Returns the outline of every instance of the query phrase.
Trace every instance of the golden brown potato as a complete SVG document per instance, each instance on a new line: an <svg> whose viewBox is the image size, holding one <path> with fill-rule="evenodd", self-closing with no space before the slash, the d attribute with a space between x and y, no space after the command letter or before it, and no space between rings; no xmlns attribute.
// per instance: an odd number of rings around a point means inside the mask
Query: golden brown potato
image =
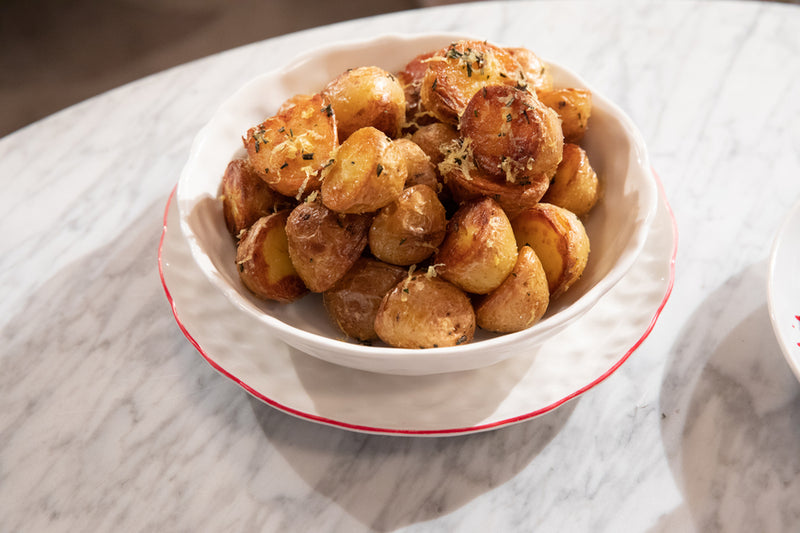
<svg viewBox="0 0 800 533"><path fill-rule="evenodd" d="M398 266L390 265L368 257L361 257L335 285L323 293L323 303L334 323L348 336L363 341L378 338L374 328L374 324L378 308L384 296L400 281L406 277L406 270Z"/></svg>
<svg viewBox="0 0 800 533"><path fill-rule="evenodd" d="M425 152L415 143L407 138L400 138L392 141L399 150L402 158L405 162L407 171L407 176L405 184L405 188L420 184L427 185L437 192L441 191L441 185L437 176L437 172L435 167Z"/></svg>
<svg viewBox="0 0 800 533"><path fill-rule="evenodd" d="M376 128L392 138L396 138L405 119L406 108L404 90L398 79L390 73L378 67L366 66L347 70L328 84L322 93L329 97L336 119L340 139L344 140L357 130L369 126Z"/></svg>
<svg viewBox="0 0 800 533"><path fill-rule="evenodd" d="M445 160L438 166L443 176L445 187L455 201L460 202L486 197L490 197L497 201L510 218L526 208L535 205L545 193L549 185L549 180L542 176L528 184L510 183L503 177L492 176L475 167L472 157L469 140L458 139L450 145L445 147Z"/></svg>
<svg viewBox="0 0 800 533"><path fill-rule="evenodd" d="M301 203L291 211L286 223L289 256L297 272L311 291L320 292L327 290L344 275L360 256L366 245L371 215L339 214L332 211L317 201Z"/></svg>
<svg viewBox="0 0 800 533"><path fill-rule="evenodd" d="M520 249L517 262L511 273L498 288L478 300L474 306L478 326L489 331L504 333L520 331L533 325L541 319L549 304L549 289L547 279L542 264L530 246L524 246Z"/></svg>
<svg viewBox="0 0 800 533"><path fill-rule="evenodd" d="M587 214L597 202L600 194L598 177L591 166L585 151L577 145L569 143L564 146L562 160L550 185L542 200L543 202L553 204L566 209L581 217Z"/></svg>
<svg viewBox="0 0 800 533"><path fill-rule="evenodd" d="M223 176L221 188L221 197L224 218L228 229L232 236L238 237L243 230L248 228L260 218L291 206L291 200L275 192L266 184L250 166L246 160L236 159L229 162Z"/></svg>
<svg viewBox="0 0 800 533"><path fill-rule="evenodd" d="M510 53L501 48L482 41L462 40L438 51L430 58L420 92L420 96L423 107L444 123L457 124L469 100L481 88L490 84L498 84L524 87L525 83L522 68Z"/></svg>
<svg viewBox="0 0 800 533"><path fill-rule="evenodd" d="M440 276L468 292L478 294L486 294L498 287L512 270L517 260L518 250L512 227L506 215L498 203L491 198L486 197L464 203L453 216L448 225L446 236L434 260Z"/></svg>
<svg viewBox="0 0 800 533"><path fill-rule="evenodd" d="M438 165L444 158L442 147L446 146L460 137L458 131L451 125L438 122L431 124L422 126L411 135L410 139L422 149L426 153L433 164Z"/></svg>
<svg viewBox="0 0 800 533"><path fill-rule="evenodd" d="M369 247L373 255L383 261L397 265L410 265L420 262L433 254L444 238L447 220L444 207L439 200L435 191L426 185L418 185L405 189L395 201L380 210L373 220L369 233Z"/></svg>
<svg viewBox="0 0 800 533"><path fill-rule="evenodd" d="M489 174L497 176L505 176L506 181L525 185L537 180L546 180L554 174L562 156L563 138L559 117L554 111L541 103L531 93L506 85L488 85L479 90L469 101L460 122L460 131L463 137L470 140L475 164Z"/></svg>
<svg viewBox="0 0 800 533"><path fill-rule="evenodd" d="M522 47L510 47L505 49L519 62L523 69L527 89L535 94L544 91L549 91L553 89L553 80L548 66L545 62L529 49Z"/></svg>
<svg viewBox="0 0 800 533"><path fill-rule="evenodd" d="M285 226L289 211L285 210L258 219L244 234L237 247L236 261L242 282L249 290L259 297L286 303L298 299L308 291L295 269L289 255Z"/></svg>
<svg viewBox="0 0 800 533"><path fill-rule="evenodd" d="M426 113L421 105L420 96L420 91L424 75L427 69L427 60L434 55L433 51L415 56L402 70L397 73L397 77L403 86L406 104L406 126L417 126L432 122L434 119L430 114Z"/></svg>
<svg viewBox="0 0 800 533"><path fill-rule="evenodd" d="M475 316L470 300L462 290L441 278L424 274L412 275L401 281L385 296L379 307L375 320L375 330L380 339L392 346L403 348L431 348L460 345L472 341L475 329Z"/></svg>
<svg viewBox="0 0 800 533"><path fill-rule="evenodd" d="M512 225L517 242L520 247L527 245L533 248L542 263L548 282L551 300L555 299L566 291L580 278L586 266L590 249L590 243L584 227L576 215L566 209L550 204L540 203L533 207L526 209L512 220Z"/></svg>
<svg viewBox="0 0 800 533"><path fill-rule="evenodd" d="M372 127L365 127L354 132L339 148L322 184L321 191L324 204L332 210L342 213L362 213L375 211L393 201L403 189L407 176L406 164L398 147L382 132Z"/></svg>
<svg viewBox="0 0 800 533"><path fill-rule="evenodd" d="M540 101L557 112L562 121L561 125L565 142L579 144L584 136L592 110L592 96L590 91L576 88L564 88L541 93L539 97Z"/></svg>
<svg viewBox="0 0 800 533"><path fill-rule="evenodd" d="M291 103L284 106L282 113L271 117L249 130L243 140L251 166L268 185L281 194L299 199L320 188L320 172L327 166L338 143L334 119L327 98L317 94L310 96L299 96L291 99Z"/></svg>

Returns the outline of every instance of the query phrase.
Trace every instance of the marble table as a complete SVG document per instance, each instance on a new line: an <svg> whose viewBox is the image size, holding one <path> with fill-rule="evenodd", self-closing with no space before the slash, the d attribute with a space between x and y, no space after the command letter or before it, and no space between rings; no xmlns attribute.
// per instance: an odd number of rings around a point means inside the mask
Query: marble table
<svg viewBox="0 0 800 533"><path fill-rule="evenodd" d="M800 388L772 332L766 300L767 263L774 233L800 194L800 8L765 2L482 2L427 9L353 21L270 39L183 65L105 93L0 139L0 288L0 531L408 531L775 532L800 530ZM257 73L277 67L296 53L331 41L374 36L387 31L412 33L438 31L465 32L506 44L520 44L571 67L619 104L640 127L676 218L679 238L673 293L652 333L616 372L590 391L541 417L488 431L447 438L364 434L291 416L259 401L206 363L176 325L159 278L157 255L164 210L194 136L224 98Z"/></svg>

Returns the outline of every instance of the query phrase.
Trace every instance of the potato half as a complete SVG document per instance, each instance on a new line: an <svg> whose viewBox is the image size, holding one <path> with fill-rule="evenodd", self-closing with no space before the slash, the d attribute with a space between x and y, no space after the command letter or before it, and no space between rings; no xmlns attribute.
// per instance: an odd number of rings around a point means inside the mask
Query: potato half
<svg viewBox="0 0 800 533"><path fill-rule="evenodd" d="M322 171L330 162L333 152L339 143L332 111L327 98L317 94L294 97L289 105L285 105L282 112L249 129L243 140L251 165L263 180L280 194L299 199L320 188Z"/></svg>
<svg viewBox="0 0 800 533"><path fill-rule="evenodd" d="M411 275L397 284L382 300L375 318L375 330L380 339L392 346L403 348L431 348L460 345L471 341L475 331L475 316L470 300L462 290L443 279L425 274Z"/></svg>
<svg viewBox="0 0 800 533"><path fill-rule="evenodd" d="M394 286L406 276L406 269L366 257L361 257L334 286L323 293L323 303L334 323L348 336L363 341L377 338L374 327L375 318L382 299Z"/></svg>
<svg viewBox="0 0 800 533"><path fill-rule="evenodd" d="M321 189L323 203L332 210L342 213L358 213L373 212L392 202L402 192L407 176L407 168L401 152L395 144L382 132L372 127L366 127L358 130L348 137L339 148L332 164L329 168L323 182Z"/></svg>
<svg viewBox="0 0 800 533"><path fill-rule="evenodd" d="M434 254L444 238L447 223L445 209L439 200L435 191L426 185L417 185L405 189L395 201L380 210L373 220L369 232L369 248L373 255L383 261L397 265L410 265L420 262Z"/></svg>
<svg viewBox="0 0 800 533"><path fill-rule="evenodd" d="M445 239L441 245L434 261L441 276L467 292L478 294L486 294L498 287L512 270L517 260L518 250L512 227L506 215L498 203L491 198L482 198L464 203L456 212L449 222Z"/></svg>
<svg viewBox="0 0 800 533"><path fill-rule="evenodd" d="M581 276L586 266L590 249L590 242L583 225L575 214L563 208L548 203L540 203L533 207L526 209L512 220L512 225L517 242L520 247L527 245L531 247L541 261L548 281L551 301L555 299L569 289Z"/></svg>
<svg viewBox="0 0 800 533"><path fill-rule="evenodd" d="M516 265L510 274L499 287L487 295L478 299L474 303L477 323L480 328L495 332L506 333L524 330L530 327L540 320L545 313L549 304L549 287L542 264L531 247L523 246L520 250Z"/></svg>
<svg viewBox="0 0 800 533"><path fill-rule="evenodd" d="M577 145L569 143L564 146L562 160L549 187L542 200L543 202L553 204L566 209L574 213L579 217L586 215L598 201L600 194L599 181L597 175L591 166L586 152Z"/></svg>
<svg viewBox="0 0 800 533"><path fill-rule="evenodd" d="M358 129L369 126L373 127L394 138L398 135L405 120L406 107L403 87L398 79L392 74L376 66L365 66L347 70L329 83L322 92L330 99L336 119L340 139L345 140Z"/></svg>
<svg viewBox="0 0 800 533"><path fill-rule="evenodd" d="M323 292L333 286L350 268L361 255L366 246L369 225L373 216L369 215L340 214L333 212L318 201L302 203L293 209L286 222L289 255L296 270L308 288L315 292Z"/></svg>
<svg viewBox="0 0 800 533"><path fill-rule="evenodd" d="M252 292L259 297L286 303L298 299L308 291L294 267L289 255L285 226L289 213L288 209L258 219L245 233L237 246L236 261L240 277L244 285Z"/></svg>
<svg viewBox="0 0 800 533"><path fill-rule="evenodd" d="M221 187L221 198L226 226L231 235L238 238L242 230L249 228L260 218L291 206L291 200L272 190L259 176L252 168L246 160L236 159L229 162L223 175Z"/></svg>

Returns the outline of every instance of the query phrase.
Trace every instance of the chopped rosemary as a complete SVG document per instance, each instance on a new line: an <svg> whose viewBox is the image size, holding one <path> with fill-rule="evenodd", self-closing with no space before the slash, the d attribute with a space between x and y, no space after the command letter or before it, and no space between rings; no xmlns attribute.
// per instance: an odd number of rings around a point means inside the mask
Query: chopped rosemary
<svg viewBox="0 0 800 533"><path fill-rule="evenodd" d="M303 154L302 155L302 159L305 160L313 160L314 156L314 153L305 153Z"/></svg>
<svg viewBox="0 0 800 533"><path fill-rule="evenodd" d="M383 167L380 163L378 164L377 165L377 176L380 176L383 171Z"/></svg>

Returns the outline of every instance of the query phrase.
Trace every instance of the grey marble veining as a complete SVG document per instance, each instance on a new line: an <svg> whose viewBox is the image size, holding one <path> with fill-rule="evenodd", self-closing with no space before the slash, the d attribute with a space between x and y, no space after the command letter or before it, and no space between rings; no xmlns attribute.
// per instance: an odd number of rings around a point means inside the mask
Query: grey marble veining
<svg viewBox="0 0 800 533"><path fill-rule="evenodd" d="M0 140L0 211L0 468L0 531L396 531L787 532L800 530L800 390L773 337L766 309L766 263L774 232L800 193L800 8L778 4L741 2L513 2L435 8L349 22L250 45L163 72L79 104ZM627 111L642 131L676 217L680 236L674 292L651 336L613 376L578 399L542 417L487 433L445 438L410 438L357 434L296 419L254 399L203 361L175 324L155 264L164 208L195 134L224 98L256 73L279 65L297 52L334 40L391 32L459 31L510 44L522 43L573 68Z"/></svg>

